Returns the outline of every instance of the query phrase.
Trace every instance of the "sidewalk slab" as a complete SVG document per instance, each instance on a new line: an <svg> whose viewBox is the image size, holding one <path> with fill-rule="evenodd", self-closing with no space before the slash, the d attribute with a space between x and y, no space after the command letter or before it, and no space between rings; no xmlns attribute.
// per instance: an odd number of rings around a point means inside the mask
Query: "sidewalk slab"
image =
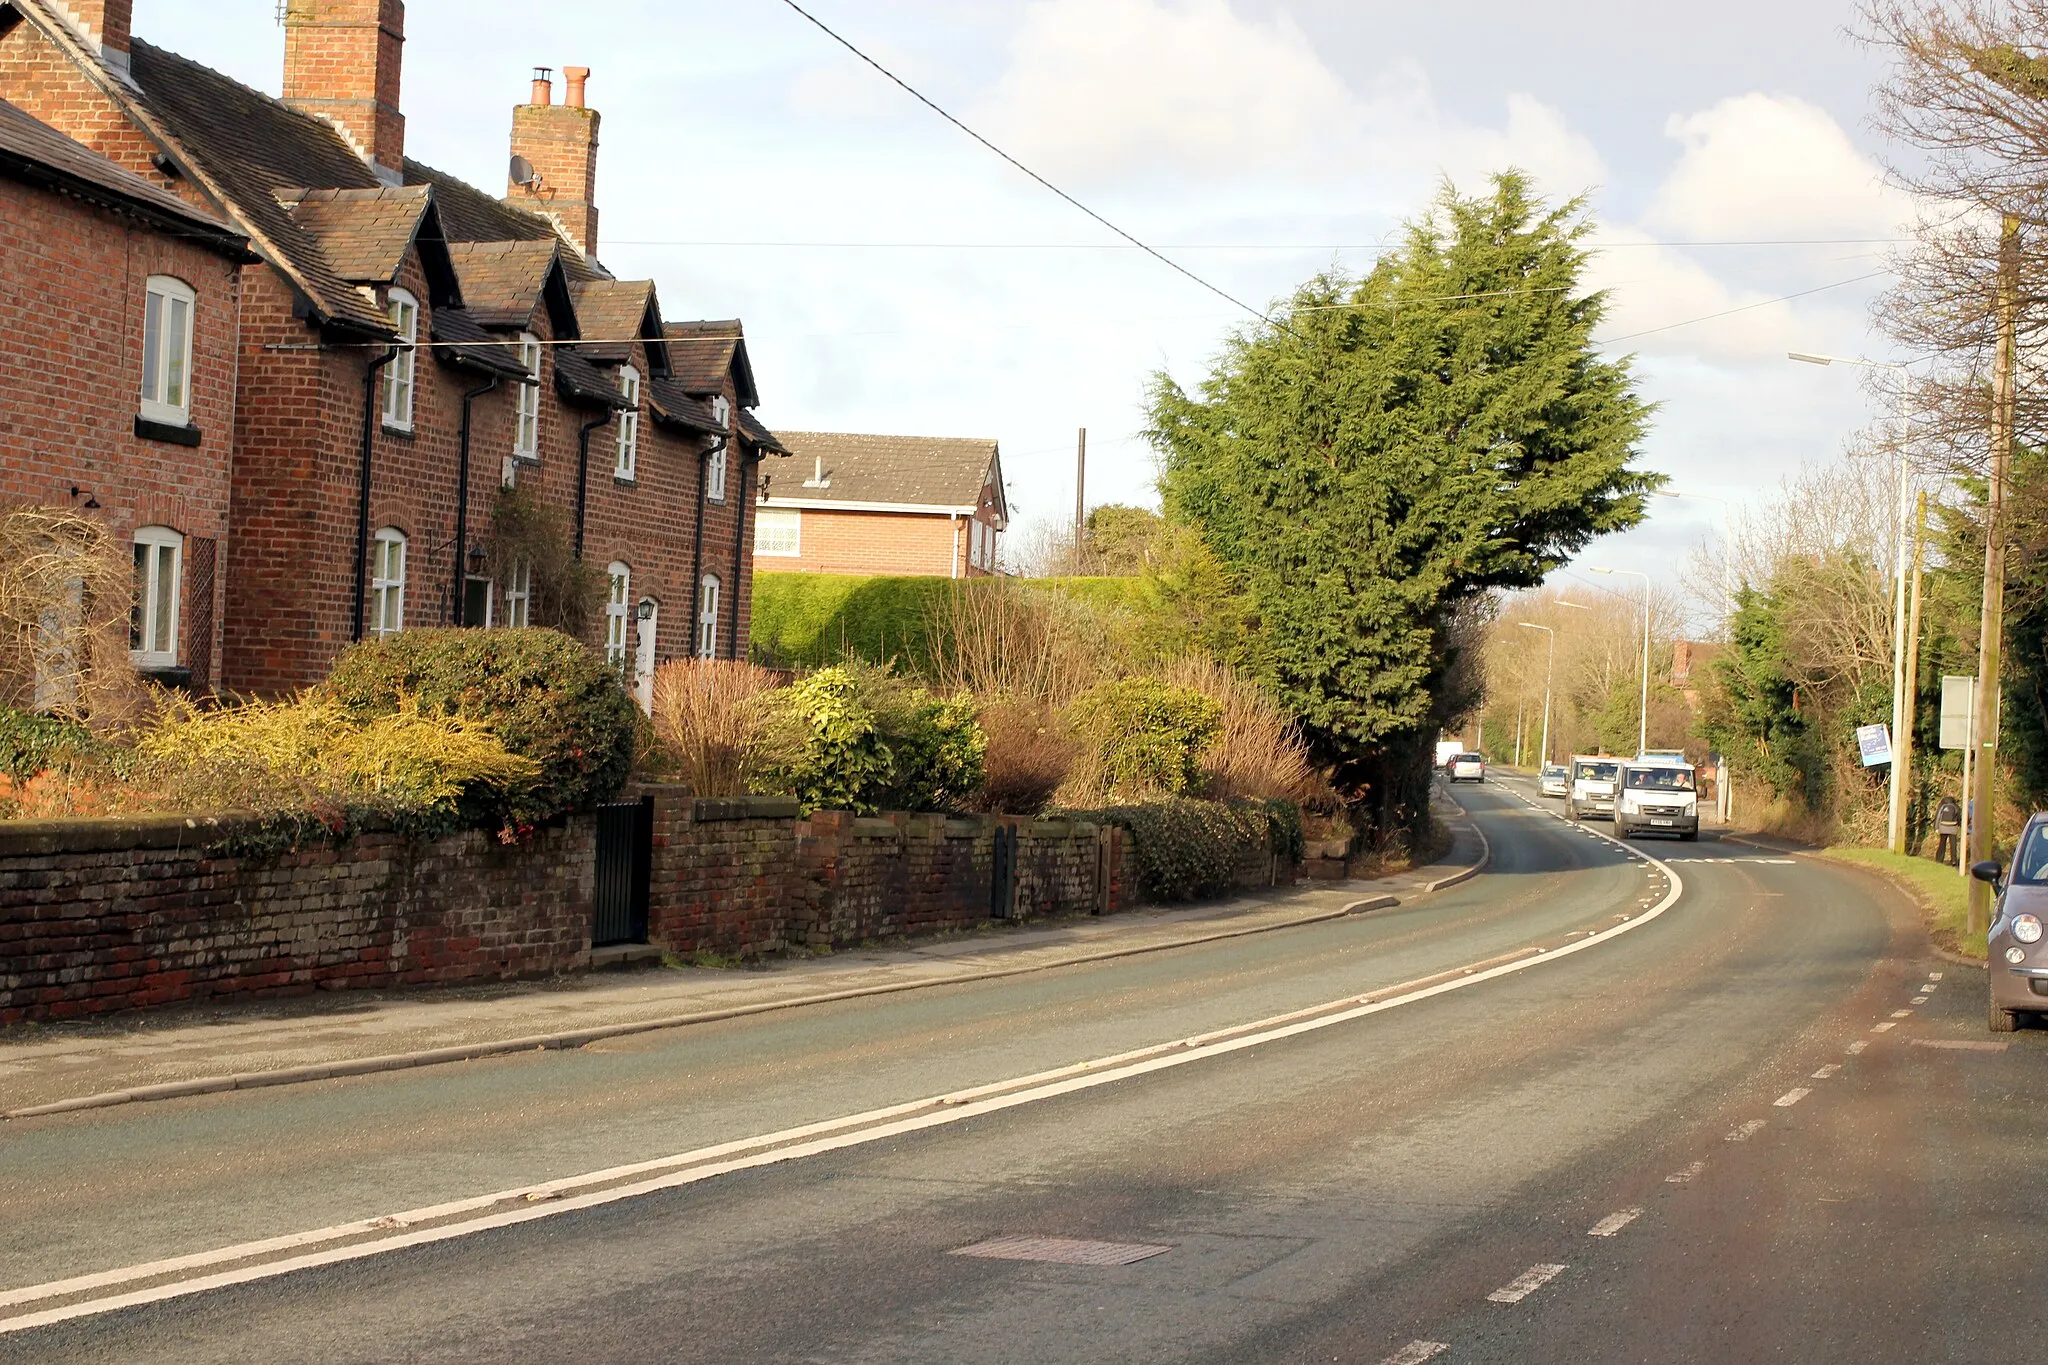
<svg viewBox="0 0 2048 1365"><path fill-rule="evenodd" d="M845 999L985 980L1295 927L1398 904L1475 875L1488 855L1483 836L1462 812L1450 817L1453 848L1436 864L1369 880L1303 884L1195 907L1145 907L1112 916L984 927L970 932L733 969L661 968L525 982L393 992L346 992L213 1006L66 1024L17 1025L0 1032L0 1118L29 1117L20 1111L52 1112L426 1065L546 1047L579 1047L606 1037Z"/></svg>

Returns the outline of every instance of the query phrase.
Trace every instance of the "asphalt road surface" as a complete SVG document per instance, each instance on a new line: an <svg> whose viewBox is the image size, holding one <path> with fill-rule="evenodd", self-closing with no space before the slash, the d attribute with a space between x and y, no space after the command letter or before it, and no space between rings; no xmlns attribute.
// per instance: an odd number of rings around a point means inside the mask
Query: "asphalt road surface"
<svg viewBox="0 0 2048 1365"><path fill-rule="evenodd" d="M1909 905L1861 873L1727 842L1617 844L1566 825L1532 795L1494 783L1458 789L1495 849L1487 874L1407 908L1135 958L624 1039L600 1047L23 1121L0 1128L0 1361L829 1361L1038 1362L1053 1361L1979 1361L2032 1359L2048 1333L2042 1032L1985 1033L1982 971L1935 958Z"/></svg>

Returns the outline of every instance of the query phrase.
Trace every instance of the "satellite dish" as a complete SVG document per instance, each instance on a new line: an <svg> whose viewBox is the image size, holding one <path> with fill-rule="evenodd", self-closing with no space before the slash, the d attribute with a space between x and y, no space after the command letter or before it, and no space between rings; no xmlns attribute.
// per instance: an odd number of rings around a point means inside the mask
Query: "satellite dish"
<svg viewBox="0 0 2048 1365"><path fill-rule="evenodd" d="M513 155L510 160L509 176L512 183L522 187L532 187L538 183L539 177L531 161L522 155Z"/></svg>

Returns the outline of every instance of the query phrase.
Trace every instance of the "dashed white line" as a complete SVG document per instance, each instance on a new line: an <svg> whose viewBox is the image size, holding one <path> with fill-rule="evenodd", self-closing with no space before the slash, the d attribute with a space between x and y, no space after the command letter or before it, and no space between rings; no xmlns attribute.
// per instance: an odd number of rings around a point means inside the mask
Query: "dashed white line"
<svg viewBox="0 0 2048 1365"><path fill-rule="evenodd" d="M1384 1359L1379 1365L1421 1365L1449 1349L1449 1344L1445 1343L1416 1340Z"/></svg>
<svg viewBox="0 0 2048 1365"><path fill-rule="evenodd" d="M1920 988L1923 994L1930 994L1939 988L1939 984L1931 981L1926 983Z"/></svg>
<svg viewBox="0 0 2048 1365"><path fill-rule="evenodd" d="M1810 1079L1821 1080L1830 1079L1842 1069L1841 1065L1831 1063L1823 1066L1812 1074Z"/></svg>
<svg viewBox="0 0 2048 1365"><path fill-rule="evenodd" d="M1517 1303L1561 1274L1568 1267L1561 1264L1546 1264L1540 1263L1532 1266L1507 1285L1495 1290L1487 1296L1490 1301L1500 1303Z"/></svg>
<svg viewBox="0 0 2048 1365"><path fill-rule="evenodd" d="M1666 1183L1680 1184L1689 1183L1700 1175L1706 1168L1707 1163L1703 1161L1694 1161L1682 1170L1665 1177Z"/></svg>
<svg viewBox="0 0 2048 1365"><path fill-rule="evenodd" d="M1903 1019L1911 1016L1912 1012L1909 1008L1892 1011L1891 1019Z"/></svg>
<svg viewBox="0 0 2048 1365"><path fill-rule="evenodd" d="M1618 1211L1605 1217L1588 1230L1588 1236L1607 1238L1615 1235L1644 1213L1642 1208L1630 1208Z"/></svg>
<svg viewBox="0 0 2048 1365"><path fill-rule="evenodd" d="M1927 974L1930 981L1939 981L1943 979L1944 973L1940 971L1931 971Z"/></svg>
<svg viewBox="0 0 2048 1365"><path fill-rule="evenodd" d="M1873 1025L1871 1031L1879 1033L1888 1031L1896 1027L1895 1023L1888 1021Z"/></svg>
<svg viewBox="0 0 2048 1365"><path fill-rule="evenodd" d="M1924 994L1914 996L1910 999L1909 1004L1916 1005L1921 1005L1927 1003L1929 997Z"/></svg>
<svg viewBox="0 0 2048 1365"><path fill-rule="evenodd" d="M1746 1141L1767 1125L1764 1119L1753 1119L1744 1123L1726 1135L1726 1140L1730 1142L1739 1142Z"/></svg>
<svg viewBox="0 0 2048 1365"><path fill-rule="evenodd" d="M1791 1107L1799 1102L1811 1093L1810 1088L1794 1088L1778 1098L1773 1102L1776 1107Z"/></svg>
<svg viewBox="0 0 2048 1365"><path fill-rule="evenodd" d="M1859 1055L1868 1047L1868 1041L1859 1039L1848 1044L1846 1050L1849 1055Z"/></svg>

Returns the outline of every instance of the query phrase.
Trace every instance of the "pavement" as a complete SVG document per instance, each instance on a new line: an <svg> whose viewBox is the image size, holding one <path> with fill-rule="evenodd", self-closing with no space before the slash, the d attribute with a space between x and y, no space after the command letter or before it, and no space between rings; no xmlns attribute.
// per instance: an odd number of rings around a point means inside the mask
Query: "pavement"
<svg viewBox="0 0 2048 1365"><path fill-rule="evenodd" d="M1273 931L1400 905L1474 876L1487 859L1486 842L1461 807L1445 800L1438 811L1453 836L1451 847L1432 864L1367 880L1312 883L1191 907L1143 907L1114 916L986 925L976 930L816 956L772 960L734 969L667 967L471 987L385 992L342 992L258 1002L246 1001L71 1024L17 1026L0 1031L0 1120L235 1089L249 1089L465 1061L512 1052L585 1046L605 1039L869 996L983 981Z"/></svg>
<svg viewBox="0 0 2048 1365"><path fill-rule="evenodd" d="M1073 1362L1865 1362L2028 1359L2048 1324L2037 1246L2048 1194L2025 1165L2048 1119L2048 1031L1985 1035L1981 976L1931 957L1917 909L1880 880L1716 838L1618 845L1503 782L1458 792L1493 851L1485 873L1400 906L1159 951L437 1067L23 1119L0 1126L0 1362L453 1361Z"/></svg>

